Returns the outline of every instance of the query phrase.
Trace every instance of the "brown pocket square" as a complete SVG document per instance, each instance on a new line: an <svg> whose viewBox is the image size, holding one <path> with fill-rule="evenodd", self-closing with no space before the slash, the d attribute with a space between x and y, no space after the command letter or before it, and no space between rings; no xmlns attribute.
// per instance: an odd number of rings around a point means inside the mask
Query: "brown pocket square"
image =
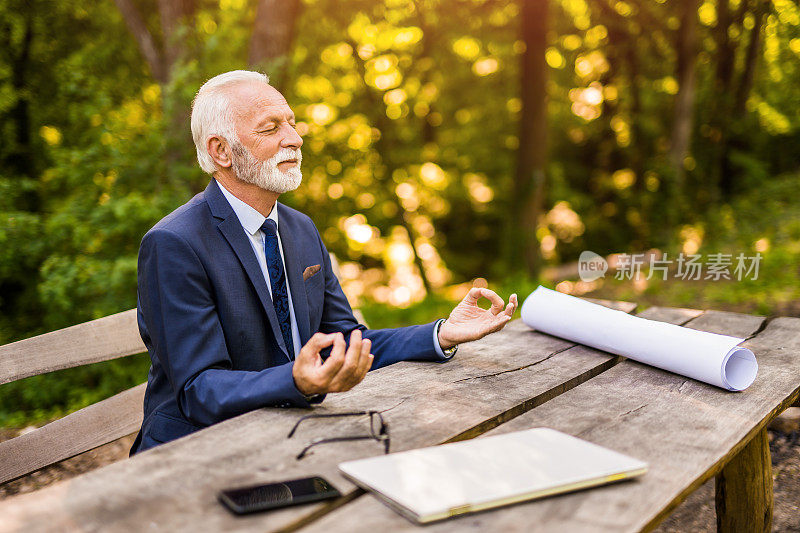
<svg viewBox="0 0 800 533"><path fill-rule="evenodd" d="M305 281L319 272L321 268L321 265L314 265L306 268L303 273L303 281Z"/></svg>

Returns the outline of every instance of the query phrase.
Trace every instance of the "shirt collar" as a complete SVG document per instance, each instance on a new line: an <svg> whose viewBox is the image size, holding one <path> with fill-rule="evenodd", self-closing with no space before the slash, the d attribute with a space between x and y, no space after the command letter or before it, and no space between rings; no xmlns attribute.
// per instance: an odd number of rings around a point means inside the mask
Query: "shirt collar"
<svg viewBox="0 0 800 533"><path fill-rule="evenodd" d="M261 228L265 220L268 218L274 221L277 227L278 223L277 202L273 207L268 217L265 217L254 208L235 196L230 192L217 180L220 189L236 214L241 224L246 231L254 236Z"/></svg>

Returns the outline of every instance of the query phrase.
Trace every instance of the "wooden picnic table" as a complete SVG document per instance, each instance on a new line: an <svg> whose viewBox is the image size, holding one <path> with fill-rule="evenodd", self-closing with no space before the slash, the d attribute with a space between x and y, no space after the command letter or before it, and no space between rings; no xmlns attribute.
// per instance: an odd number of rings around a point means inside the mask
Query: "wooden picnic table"
<svg viewBox="0 0 800 533"><path fill-rule="evenodd" d="M540 426L551 427L646 461L651 471L635 480L460 517L424 527L426 531L635 531L652 529L692 491L716 475L718 524L721 531L769 531L772 509L772 480L766 424L796 399L800 390L800 318L782 318L767 321L762 317L723 312L651 307L640 316L703 330L745 337L758 359L760 373L752 387L735 393L533 331L516 319L501 332L462 346L454 359L446 364L405 362L370 372L364 382L348 393L330 395L314 412L379 409L390 427L392 452ZM320 445L299 462L295 456L312 438L351 434L360 427L352 418L304 421L292 439L286 439L290 428L308 409L260 409L122 461L47 488L0 502L0 531L281 531L410 531L419 528L343 478L336 469L339 462L383 453L382 446L372 441ZM219 489L282 480L322 474L345 495L338 500L240 517L233 516L216 501ZM631 313L634 304L611 304Z"/></svg>

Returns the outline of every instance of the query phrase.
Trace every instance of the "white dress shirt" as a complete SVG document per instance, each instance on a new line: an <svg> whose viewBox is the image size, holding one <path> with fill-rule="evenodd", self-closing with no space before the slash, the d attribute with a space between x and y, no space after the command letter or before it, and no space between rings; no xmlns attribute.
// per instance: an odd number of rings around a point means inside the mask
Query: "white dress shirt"
<svg viewBox="0 0 800 533"><path fill-rule="evenodd" d="M241 200L228 191L218 180L217 182L221 191L232 207L248 237L266 282L271 298L272 296L271 283L268 271L265 250L265 236L261 228L267 217L274 221L278 227L277 201L266 218L254 208ZM291 356L294 360L302 347L293 306L292 295L288 282L288 276L281 239L278 232L278 244L284 269L288 299L293 344Z"/></svg>
<svg viewBox="0 0 800 533"><path fill-rule="evenodd" d="M264 242L265 238L261 228L266 218L273 220L278 226L277 201L267 218L265 217L254 208L241 200L228 191L218 180L217 182L221 191L232 207L248 237L266 281L267 287L272 298L271 284L267 267ZM293 307L292 296L288 281L288 274L286 274L287 288L293 344L293 360L298 355L302 346ZM439 326L445 319L440 319L433 331L433 343L436 353L443 358L447 358L438 341L438 332ZM278 233L278 244L284 269L286 273L284 254L280 236Z"/></svg>

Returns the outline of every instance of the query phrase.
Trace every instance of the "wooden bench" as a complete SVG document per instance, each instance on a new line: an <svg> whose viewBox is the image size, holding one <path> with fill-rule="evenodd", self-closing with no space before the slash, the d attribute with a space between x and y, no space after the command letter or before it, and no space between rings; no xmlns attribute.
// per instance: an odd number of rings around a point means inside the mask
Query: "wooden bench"
<svg viewBox="0 0 800 533"><path fill-rule="evenodd" d="M597 530L632 531L653 529L684 497L706 480L717 475L719 528L723 531L768 531L772 502L769 454L764 432L767 422L797 397L800 383L800 319L778 318L767 323L759 316L651 307L642 316L699 329L744 336L758 358L761 371L753 386L741 393L730 392L530 330L517 319L502 332L463 346L454 360L446 364L404 362L371 372L361 385L346 393L329 396L316 412L338 412L356 409L379 409L390 426L392 452L538 426L549 426L648 461L651 472L636 480L458 518L425 527L429 530ZM0 502L0 530L83 530L128 531L132 529L272 531L284 530L335 531L409 530L418 528L340 476L336 467L340 462L383 452L373 441L321 446L299 462L295 457L304 444L316 437L353 433L353 420L331 420L301 426L294 438L286 439L289 430L306 409L259 409L122 461L39 491ZM340 500L235 518L216 502L216 493L226 487L312 475L324 475L345 495Z"/></svg>
<svg viewBox="0 0 800 533"><path fill-rule="evenodd" d="M142 424L144 383L63 417L35 430L0 443L0 485L55 463L75 456L136 432ZM136 308L126 311L31 338L0 346L0 385L35 375L114 359L145 352L145 347L140 337L136 320Z"/></svg>
<svg viewBox="0 0 800 533"><path fill-rule="evenodd" d="M12 481L35 471L109 443L138 431L142 423L145 382L30 432L0 443L0 484ZM146 352L138 330L136 308L31 338L0 346L0 385L41 374L115 359ZM340 277L338 262L335 256L330 254L334 273ZM353 311L362 324L366 323L358 308Z"/></svg>

